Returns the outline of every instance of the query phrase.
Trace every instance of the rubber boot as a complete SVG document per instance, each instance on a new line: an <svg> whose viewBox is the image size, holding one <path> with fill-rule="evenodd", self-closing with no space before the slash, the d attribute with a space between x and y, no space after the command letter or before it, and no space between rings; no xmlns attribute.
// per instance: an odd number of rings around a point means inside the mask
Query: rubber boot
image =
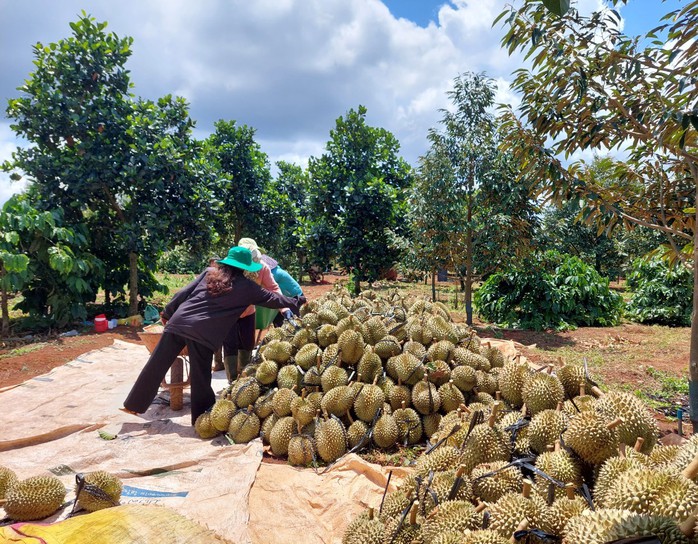
<svg viewBox="0 0 698 544"><path fill-rule="evenodd" d="M252 350L244 350L240 349L238 351L237 366L237 370L238 374L242 374L245 367L250 363L252 355Z"/></svg>
<svg viewBox="0 0 698 544"><path fill-rule="evenodd" d="M237 379L238 373L237 363L238 355L237 351L232 353L234 354L227 355L223 358L223 362L226 373L227 378L229 383L231 383Z"/></svg>
<svg viewBox="0 0 698 544"><path fill-rule="evenodd" d="M223 359L222 354L222 347L215 352L214 353L214 358L213 356L214 362L212 371L219 371L224 369Z"/></svg>

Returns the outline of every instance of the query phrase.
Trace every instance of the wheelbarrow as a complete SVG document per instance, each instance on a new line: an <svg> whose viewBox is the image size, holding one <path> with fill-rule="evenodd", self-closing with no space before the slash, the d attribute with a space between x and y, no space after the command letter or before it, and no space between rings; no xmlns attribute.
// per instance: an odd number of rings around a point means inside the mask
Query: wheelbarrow
<svg viewBox="0 0 698 544"><path fill-rule="evenodd" d="M164 378L160 386L170 391L170 408L175 411L180 411L183 407L183 389L190 385L190 377L188 355L186 345L175 360L170 369L170 383ZM161 338L165 327L160 323L154 323L143 328L143 332L138 332L139 337L150 353L154 350ZM186 362L186 379L184 375L185 366Z"/></svg>
<svg viewBox="0 0 698 544"><path fill-rule="evenodd" d="M278 309L273 309L260 306L255 306L255 328L258 332L256 338L255 345L259 345L260 339L262 334L272 323L278 313Z"/></svg>

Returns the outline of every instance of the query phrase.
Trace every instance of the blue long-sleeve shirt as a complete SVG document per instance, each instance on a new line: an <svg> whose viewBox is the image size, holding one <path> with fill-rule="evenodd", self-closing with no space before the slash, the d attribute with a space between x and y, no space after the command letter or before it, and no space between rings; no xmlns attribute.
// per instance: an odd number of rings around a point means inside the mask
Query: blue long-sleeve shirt
<svg viewBox="0 0 698 544"><path fill-rule="evenodd" d="M301 287L291 275L279 266L275 266L271 271L275 281L276 281L283 295L291 297L295 296L299 296L303 294Z"/></svg>

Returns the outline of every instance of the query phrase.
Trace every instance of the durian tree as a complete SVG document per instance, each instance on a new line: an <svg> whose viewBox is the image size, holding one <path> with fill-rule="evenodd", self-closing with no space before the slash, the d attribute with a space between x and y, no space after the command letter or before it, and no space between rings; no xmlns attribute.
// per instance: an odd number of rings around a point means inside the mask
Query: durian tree
<svg viewBox="0 0 698 544"><path fill-rule="evenodd" d="M140 281L150 277L159 253L179 242L206 240L214 201L208 188L209 178L207 164L198 157L198 147L191 134L194 123L189 116L185 100L168 96L155 101L134 99L130 93L131 81L125 65L131 54L132 38L105 32L107 22L98 22L83 12L78 20L71 23L72 36L47 45L39 43L34 46L35 69L18 89L21 97L9 99L7 110L15 134L30 144L16 150L2 168L16 176L25 175L37 196L35 204L45 210L63 209L67 226L86 224L92 233L92 252L107 264L102 284L108 294L122 290L128 284L130 314L137 312Z"/></svg>
<svg viewBox="0 0 698 544"><path fill-rule="evenodd" d="M309 162L308 171L310 177L308 219L305 229L309 236L316 236L328 242L323 249L352 273L354 293L360 292L360 281L376 281L383 272L393 266L399 258L398 244L394 242L394 237L401 234L405 227L405 192L411 182L411 168L399 155L399 143L392 133L382 128L371 127L366 122L366 108L361 106L356 110L351 110L343 117L338 118L327 143L325 153L320 157L312 157ZM337 245L329 246L333 241Z"/></svg>
<svg viewBox="0 0 698 544"><path fill-rule="evenodd" d="M505 8L497 19L506 28L501 44L511 53L521 51L532 64L516 71L512 88L523 96L518 112L506 107L502 114L508 135L503 144L518 156L526 174L537 175L543 183L541 195L553 202L576 198L585 206L584 218L611 232L615 227L649 227L664 234L667 247L692 270L694 280L691 343L689 361L691 421L698 430L698 264L696 193L698 189L698 56L698 3L692 2L669 14L645 36L624 36L618 11L608 8L583 17L573 6L562 16L551 15L543 4L529 0ZM572 155L586 150L602 154L611 150L620 151L611 171L615 182L605 187L595 182L586 163ZM615 0L614 6L625 2Z"/></svg>

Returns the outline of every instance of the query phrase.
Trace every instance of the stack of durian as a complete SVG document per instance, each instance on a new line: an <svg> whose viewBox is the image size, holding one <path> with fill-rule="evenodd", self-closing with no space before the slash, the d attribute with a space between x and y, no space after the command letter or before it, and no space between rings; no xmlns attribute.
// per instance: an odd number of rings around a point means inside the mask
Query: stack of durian
<svg viewBox="0 0 698 544"><path fill-rule="evenodd" d="M382 297L373 291L365 291L356 298L349 297L346 289L336 289L324 297L304 305L299 320L269 331L254 360L208 412L199 417L194 427L201 438L210 438L224 432L236 443L246 442L260 435L276 456L287 456L292 465L309 465L315 461L331 463L349 451L370 448L390 449L394 446L423 443L436 432L445 414L454 413L462 405L491 406L498 390L498 372L504 368L505 358L499 350L483 345L471 328L453 322L446 306L415 297L401 297L394 291Z"/></svg>
<svg viewBox="0 0 698 544"><path fill-rule="evenodd" d="M7 517L14 521L26 521L43 519L55 513L63 506L67 491L60 479L52 475L33 476L20 481L14 471L6 467L0 466L0 504L4 509ZM77 475L75 489L75 509L90 512L118 505L121 497L122 483L117 477L105 471L95 471Z"/></svg>

